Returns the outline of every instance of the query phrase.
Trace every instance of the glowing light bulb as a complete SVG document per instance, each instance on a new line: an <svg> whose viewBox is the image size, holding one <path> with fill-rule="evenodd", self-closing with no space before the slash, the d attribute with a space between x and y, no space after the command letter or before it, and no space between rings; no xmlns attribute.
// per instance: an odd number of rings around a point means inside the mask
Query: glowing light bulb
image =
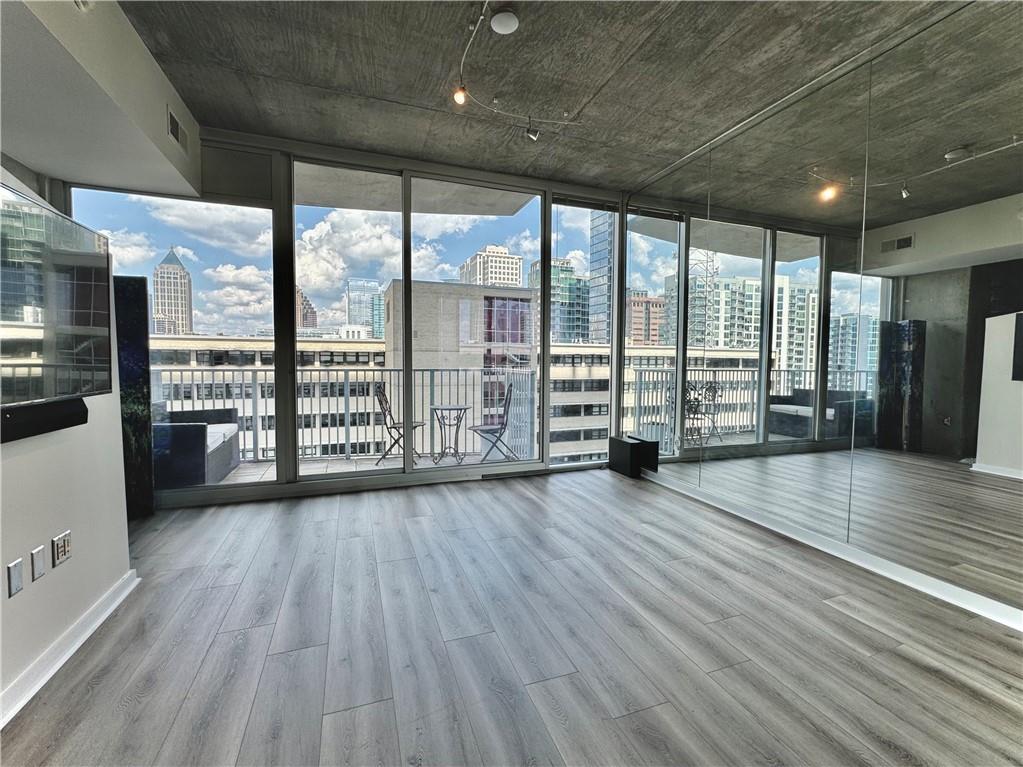
<svg viewBox="0 0 1023 767"><path fill-rule="evenodd" d="M838 196L838 188L834 185L828 185L819 192L819 199L823 202L831 202Z"/></svg>
<svg viewBox="0 0 1023 767"><path fill-rule="evenodd" d="M456 104L460 105L464 105L466 103L468 95L467 91L463 85L461 85L453 92L453 98Z"/></svg>

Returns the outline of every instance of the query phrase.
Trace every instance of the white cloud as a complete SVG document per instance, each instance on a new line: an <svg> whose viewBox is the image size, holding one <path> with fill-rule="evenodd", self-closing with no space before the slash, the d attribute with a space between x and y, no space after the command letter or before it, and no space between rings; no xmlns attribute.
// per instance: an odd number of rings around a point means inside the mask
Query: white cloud
<svg viewBox="0 0 1023 767"><path fill-rule="evenodd" d="M179 257L194 263L198 263L201 261L192 249L182 246L174 246L170 249Z"/></svg>
<svg viewBox="0 0 1023 767"><path fill-rule="evenodd" d="M459 215L414 213L412 219L412 231L415 237L427 240L434 240L449 234L464 234L481 222L495 220L497 216Z"/></svg>
<svg viewBox="0 0 1023 767"><path fill-rule="evenodd" d="M650 262L650 255L653 250L653 245L647 237L638 234L634 232L629 232L629 242L628 257L630 262L642 266L648 266Z"/></svg>
<svg viewBox="0 0 1023 767"><path fill-rule="evenodd" d="M580 249L573 249L563 257L571 262L576 274L583 277L588 276L589 255Z"/></svg>
<svg viewBox="0 0 1023 767"><path fill-rule="evenodd" d="M555 229L573 229L588 237L590 233L590 217L591 213L590 209L571 206L555 206Z"/></svg>
<svg viewBox="0 0 1023 767"><path fill-rule="evenodd" d="M316 297L323 301L336 299L349 273L373 276L385 283L401 274L401 257L400 214L393 213L345 210L333 210L313 226L303 231L295 244L297 282L311 299Z"/></svg>
<svg viewBox="0 0 1023 767"><path fill-rule="evenodd" d="M204 270L203 275L219 287L197 293L197 304L194 314L195 323L200 332L222 333L252 333L254 326L272 324L273 289L271 271L261 270L250 264L239 267L233 264L221 264L214 268Z"/></svg>
<svg viewBox="0 0 1023 767"><path fill-rule="evenodd" d="M144 205L153 218L210 246L230 252L245 258L264 258L270 255L272 243L272 213L266 209L194 201L133 195L129 199Z"/></svg>
<svg viewBox="0 0 1023 767"><path fill-rule="evenodd" d="M139 265L154 258L157 254L157 250L150 240L148 234L140 232L132 232L125 229L114 231L102 229L98 232L108 238L110 255L113 260L115 272Z"/></svg>
<svg viewBox="0 0 1023 767"><path fill-rule="evenodd" d="M508 238L504 244L512 254L522 256L526 261L538 259L540 255L541 242L539 236L533 237L531 230L527 228L521 232Z"/></svg>

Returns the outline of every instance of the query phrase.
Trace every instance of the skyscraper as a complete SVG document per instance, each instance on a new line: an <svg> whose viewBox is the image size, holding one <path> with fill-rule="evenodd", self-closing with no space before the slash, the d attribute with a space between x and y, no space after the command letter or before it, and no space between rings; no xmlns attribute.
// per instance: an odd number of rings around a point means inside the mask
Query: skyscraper
<svg viewBox="0 0 1023 767"><path fill-rule="evenodd" d="M374 279L350 278L346 282L345 292L347 311L347 324L366 326L374 329L374 337L382 337L383 333L382 321L375 323L375 311L379 313L381 309L376 309L377 304L382 307L382 298L380 282ZM381 335L377 336L377 327L378 323Z"/></svg>
<svg viewBox="0 0 1023 767"><path fill-rule="evenodd" d="M521 287L523 257L510 253L506 246L488 245L482 250L478 251L461 265L459 271L460 281L467 284L514 287Z"/></svg>
<svg viewBox="0 0 1023 767"><path fill-rule="evenodd" d="M589 280L576 274L571 260L554 258L551 264L551 315L551 343L577 343L586 342L589 338ZM528 287L538 290L541 285L541 261L535 261L529 266Z"/></svg>
<svg viewBox="0 0 1023 767"><path fill-rule="evenodd" d="M165 257L155 268L153 278L153 303L152 310L154 335L184 335L193 333L192 314L192 286L190 274L178 257L176 247L171 247Z"/></svg>
<svg viewBox="0 0 1023 767"><path fill-rule="evenodd" d="M611 334L612 283L612 268L615 245L615 212L609 211L593 210L590 217L590 246L589 267L590 323L589 340L593 343L609 343Z"/></svg>
<svg viewBox="0 0 1023 767"><path fill-rule="evenodd" d="M296 294L295 308L296 312L296 328L316 328L318 325L318 320L317 313L312 303L300 288L296 286L295 290Z"/></svg>

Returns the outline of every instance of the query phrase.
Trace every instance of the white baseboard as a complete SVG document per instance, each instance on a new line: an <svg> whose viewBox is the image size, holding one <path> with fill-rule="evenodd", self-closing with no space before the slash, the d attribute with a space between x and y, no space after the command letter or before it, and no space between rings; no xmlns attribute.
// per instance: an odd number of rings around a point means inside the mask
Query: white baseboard
<svg viewBox="0 0 1023 767"><path fill-rule="evenodd" d="M971 470L987 474L995 475L1009 478L1023 480L1023 470L985 464L974 463L971 467Z"/></svg>
<svg viewBox="0 0 1023 767"><path fill-rule="evenodd" d="M123 576L54 642L21 674L0 693L0 727L5 726L18 712L48 681L121 603L140 581L133 568Z"/></svg>
<svg viewBox="0 0 1023 767"><path fill-rule="evenodd" d="M739 504L723 500L694 486L658 473L643 470L643 477L679 493L751 522L919 591L1019 631L1023 631L1023 610L1008 605L875 555L851 545L776 519Z"/></svg>

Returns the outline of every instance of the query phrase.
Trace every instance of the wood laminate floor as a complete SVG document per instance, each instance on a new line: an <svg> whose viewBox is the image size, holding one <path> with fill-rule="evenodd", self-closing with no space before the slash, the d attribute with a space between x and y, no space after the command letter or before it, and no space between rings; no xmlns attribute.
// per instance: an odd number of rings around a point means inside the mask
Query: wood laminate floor
<svg viewBox="0 0 1023 767"><path fill-rule="evenodd" d="M648 483L596 470L537 478L498 480L163 513L130 529L132 559L144 581L1 733L4 765L950 765L1020 764L1023 753L1023 645L1021 635Z"/></svg>
<svg viewBox="0 0 1023 767"><path fill-rule="evenodd" d="M838 451L751 457L663 465L664 475L699 486L724 500L740 504L760 513L851 544L885 558L1016 607L1023 608L1023 481L970 471L966 465L939 457L874 449L857 449L850 464L850 452Z"/></svg>

